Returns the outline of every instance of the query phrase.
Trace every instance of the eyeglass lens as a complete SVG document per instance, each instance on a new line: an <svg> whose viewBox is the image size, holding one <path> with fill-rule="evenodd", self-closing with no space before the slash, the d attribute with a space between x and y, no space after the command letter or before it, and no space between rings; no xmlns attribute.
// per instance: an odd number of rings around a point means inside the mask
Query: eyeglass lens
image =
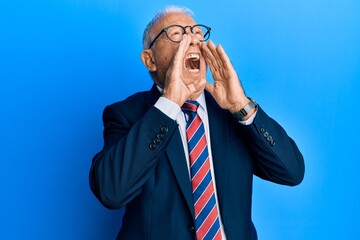
<svg viewBox="0 0 360 240"><path fill-rule="evenodd" d="M171 26L167 29L166 33L170 40L177 42L179 42L182 40L184 33L184 28L180 26ZM191 29L192 34L201 41L205 41L207 40L209 36L208 32L209 30L205 27L200 25L196 25ZM190 31L190 28L189 30L186 31Z"/></svg>

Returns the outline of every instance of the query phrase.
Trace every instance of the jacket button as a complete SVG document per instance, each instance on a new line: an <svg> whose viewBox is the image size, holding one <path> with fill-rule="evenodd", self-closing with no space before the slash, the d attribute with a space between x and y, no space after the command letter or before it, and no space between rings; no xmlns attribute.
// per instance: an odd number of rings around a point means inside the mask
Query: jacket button
<svg viewBox="0 0 360 240"><path fill-rule="evenodd" d="M160 139L156 138L153 140L153 144L157 145L158 144L160 143Z"/></svg>
<svg viewBox="0 0 360 240"><path fill-rule="evenodd" d="M273 139L272 136L268 136L267 139L270 143Z"/></svg>
<svg viewBox="0 0 360 240"><path fill-rule="evenodd" d="M264 132L263 135L266 139L269 135L269 133L268 132Z"/></svg>
<svg viewBox="0 0 360 240"><path fill-rule="evenodd" d="M161 132L165 133L168 132L168 127L164 127L166 126L162 127L161 127L160 131L161 129Z"/></svg>
<svg viewBox="0 0 360 240"><path fill-rule="evenodd" d="M187 229L188 229L189 232L194 233L195 231L195 227L192 225L188 225Z"/></svg>
<svg viewBox="0 0 360 240"><path fill-rule="evenodd" d="M163 133L159 133L156 135L157 139L161 139L165 136L164 135Z"/></svg>
<svg viewBox="0 0 360 240"><path fill-rule="evenodd" d="M275 146L275 140L273 140L275 139L271 140L270 144L271 146Z"/></svg>
<svg viewBox="0 0 360 240"><path fill-rule="evenodd" d="M149 145L149 147L152 151L153 150L156 148L156 144L152 143Z"/></svg>
<svg viewBox="0 0 360 240"><path fill-rule="evenodd" d="M266 131L265 130L264 128L260 128L260 130L262 133Z"/></svg>

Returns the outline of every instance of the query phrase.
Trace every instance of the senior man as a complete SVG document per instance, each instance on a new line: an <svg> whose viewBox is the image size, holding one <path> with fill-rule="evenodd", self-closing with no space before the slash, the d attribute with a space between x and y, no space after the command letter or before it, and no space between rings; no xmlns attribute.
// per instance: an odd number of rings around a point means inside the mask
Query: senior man
<svg viewBox="0 0 360 240"><path fill-rule="evenodd" d="M122 207L126 209L118 239L180 239L234 239L238 240L257 239L256 231L251 218L251 208L253 175L273 182L292 186L300 183L304 175L304 161L302 155L294 142L279 124L269 117L255 101L246 96L236 72L221 45L216 46L210 41L206 43L210 35L211 28L195 22L189 9L172 6L160 11L148 25L144 32L141 60L149 71L154 82L153 86L149 91L136 93L124 100L106 107L103 114L104 128L104 147L93 159L90 175L90 185L93 192L103 205L111 209L117 209ZM213 85L206 80L206 69L209 65L214 81Z"/></svg>

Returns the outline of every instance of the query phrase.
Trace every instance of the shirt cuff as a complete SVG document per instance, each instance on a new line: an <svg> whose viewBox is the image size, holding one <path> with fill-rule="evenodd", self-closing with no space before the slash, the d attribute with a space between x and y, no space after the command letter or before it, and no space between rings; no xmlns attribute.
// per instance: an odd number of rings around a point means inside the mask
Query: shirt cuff
<svg viewBox="0 0 360 240"><path fill-rule="evenodd" d="M154 106L164 113L166 115L172 119L175 120L181 111L181 108L174 102L164 97L160 97Z"/></svg>
<svg viewBox="0 0 360 240"><path fill-rule="evenodd" d="M256 108L256 110L252 116L248 119L244 121L239 121L240 124L244 125L248 125L252 124L256 116L258 110Z"/></svg>

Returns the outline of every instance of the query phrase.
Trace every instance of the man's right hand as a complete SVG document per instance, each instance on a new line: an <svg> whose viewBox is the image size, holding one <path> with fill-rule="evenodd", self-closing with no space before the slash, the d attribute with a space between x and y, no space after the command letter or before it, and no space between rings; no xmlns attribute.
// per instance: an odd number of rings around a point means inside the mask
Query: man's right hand
<svg viewBox="0 0 360 240"><path fill-rule="evenodd" d="M180 43L177 51L175 54L167 72L162 96L171 100L176 103L181 107L185 101L189 99L193 100L197 99L199 95L203 92L206 84L205 74L201 73L206 71L206 67L204 63L203 66L200 66L200 73L195 75L188 71L189 70L185 67L184 60L189 49L193 41L199 41L188 34L184 34L183 40Z"/></svg>

